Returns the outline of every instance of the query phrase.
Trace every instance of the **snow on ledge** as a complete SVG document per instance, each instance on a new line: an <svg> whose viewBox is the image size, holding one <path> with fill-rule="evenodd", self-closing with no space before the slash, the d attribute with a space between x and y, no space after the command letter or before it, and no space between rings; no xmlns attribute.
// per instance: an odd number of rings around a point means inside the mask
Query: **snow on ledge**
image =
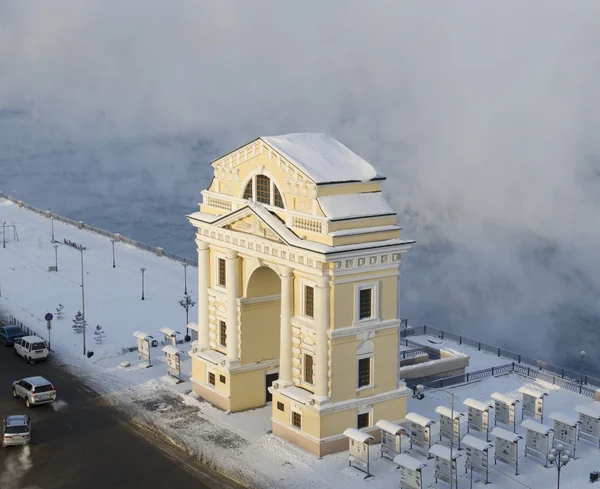
<svg viewBox="0 0 600 489"><path fill-rule="evenodd" d="M325 215L332 220L339 220L363 217L368 217L390 215L395 215L395 212L385 199L382 192L374 192L370 193L346 194L319 197L317 200Z"/></svg>
<svg viewBox="0 0 600 489"><path fill-rule="evenodd" d="M410 412L406 414L405 419L408 421L415 423L420 426L425 427L426 427L432 424L436 424L434 423L436 422L424 416L417 413L411 412Z"/></svg>
<svg viewBox="0 0 600 489"><path fill-rule="evenodd" d="M542 398L548 395L548 393L543 391L526 386L523 386L518 389L519 392L538 398Z"/></svg>
<svg viewBox="0 0 600 489"><path fill-rule="evenodd" d="M496 401L509 405L513 405L519 402L519 400L513 397L508 396L497 392L495 392L491 394L491 398Z"/></svg>
<svg viewBox="0 0 600 489"><path fill-rule="evenodd" d="M423 468L428 465L419 460L405 453L397 455L394 459L393 462L398 465L406 468L410 470L418 470Z"/></svg>
<svg viewBox="0 0 600 489"><path fill-rule="evenodd" d="M512 432L499 427L495 427L491 432L491 436L492 435L496 437L513 443L517 441L522 439L522 436Z"/></svg>
<svg viewBox="0 0 600 489"><path fill-rule="evenodd" d="M479 401L471 398L467 398L462 402L467 406L476 409L480 411L487 411L494 408L492 405L488 403Z"/></svg>
<svg viewBox="0 0 600 489"><path fill-rule="evenodd" d="M477 438L473 435L467 434L462 439L460 443L468 447L470 447L480 451L485 451L494 446L492 444L484 440Z"/></svg>
<svg viewBox="0 0 600 489"><path fill-rule="evenodd" d="M376 426L382 430L395 435L407 433L406 432L405 428L400 425L387 420L381 420L377 421Z"/></svg>
<svg viewBox="0 0 600 489"><path fill-rule="evenodd" d="M574 411L580 414L582 414L593 418L600 419L600 402L594 402L594 403L583 405L579 405L574 408Z"/></svg>

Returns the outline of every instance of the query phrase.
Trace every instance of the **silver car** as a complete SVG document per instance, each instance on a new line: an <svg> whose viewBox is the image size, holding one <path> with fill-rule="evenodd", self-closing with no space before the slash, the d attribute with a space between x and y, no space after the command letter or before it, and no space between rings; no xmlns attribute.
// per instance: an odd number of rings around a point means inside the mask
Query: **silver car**
<svg viewBox="0 0 600 489"><path fill-rule="evenodd" d="M29 417L25 415L13 415L8 417L4 420L3 427L3 436L2 443L3 447L19 445L28 445L31 441L31 421Z"/></svg>
<svg viewBox="0 0 600 489"><path fill-rule="evenodd" d="M27 407L54 402L56 399L56 390L50 381L40 376L26 378L13 383L12 393L14 398L23 398Z"/></svg>

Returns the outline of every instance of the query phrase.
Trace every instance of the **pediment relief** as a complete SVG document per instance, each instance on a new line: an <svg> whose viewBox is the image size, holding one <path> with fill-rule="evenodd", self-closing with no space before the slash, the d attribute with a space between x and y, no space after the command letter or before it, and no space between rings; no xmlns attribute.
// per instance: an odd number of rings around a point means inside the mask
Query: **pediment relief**
<svg viewBox="0 0 600 489"><path fill-rule="evenodd" d="M282 239L265 223L255 215L252 214L229 223L224 227L231 230L261 237L279 243L283 243Z"/></svg>

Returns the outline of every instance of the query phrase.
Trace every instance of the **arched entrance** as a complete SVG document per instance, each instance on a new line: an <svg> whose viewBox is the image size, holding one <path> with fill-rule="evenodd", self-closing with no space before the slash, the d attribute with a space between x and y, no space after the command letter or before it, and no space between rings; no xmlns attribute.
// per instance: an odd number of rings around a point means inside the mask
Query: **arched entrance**
<svg viewBox="0 0 600 489"><path fill-rule="evenodd" d="M240 335L241 345L241 364L260 363L270 360L279 359L280 347L281 281L277 273L267 266L262 266L252 271L246 287L245 297L241 301ZM274 381L278 379L278 367L265 371L265 403L270 402L272 397L268 389Z"/></svg>

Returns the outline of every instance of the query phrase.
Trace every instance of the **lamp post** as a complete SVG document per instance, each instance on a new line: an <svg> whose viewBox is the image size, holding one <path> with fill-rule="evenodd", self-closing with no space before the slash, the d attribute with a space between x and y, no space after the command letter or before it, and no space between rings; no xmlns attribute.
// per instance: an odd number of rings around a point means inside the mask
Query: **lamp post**
<svg viewBox="0 0 600 489"><path fill-rule="evenodd" d="M548 456L548 461L557 468L557 489L560 489L560 476L561 468L566 465L570 460L570 455L571 455L569 450L565 450L562 444L558 444L556 447L551 450Z"/></svg>
<svg viewBox="0 0 600 489"><path fill-rule="evenodd" d="M580 370L580 384L583 385L583 369L584 357L586 356L586 352L582 350L580 353L581 357Z"/></svg>
<svg viewBox="0 0 600 489"><path fill-rule="evenodd" d="M80 246L79 250L81 254L81 279L82 301L82 305L83 327L82 335L83 341L83 354L86 355L86 329L85 308L84 282L84 265L83 254L84 248Z"/></svg>
<svg viewBox="0 0 600 489"><path fill-rule="evenodd" d="M6 244L5 237L5 229L6 221L3 220L2 222L3 236L3 248L5 248L5 242Z"/></svg>
<svg viewBox="0 0 600 489"><path fill-rule="evenodd" d="M53 243L55 242L54 231L54 218L53 216L51 217L52 233L51 242Z"/></svg>
<svg viewBox="0 0 600 489"><path fill-rule="evenodd" d="M54 246L55 252L55 271L58 271L58 261L57 256L58 244L55 243L53 246Z"/></svg>
<svg viewBox="0 0 600 489"><path fill-rule="evenodd" d="M187 295L187 263L182 263L182 264L184 268L184 294Z"/></svg>
<svg viewBox="0 0 600 489"><path fill-rule="evenodd" d="M146 269L145 267L141 267L140 269L142 274L142 291L141 300L145 300L144 289L144 273Z"/></svg>
<svg viewBox="0 0 600 489"><path fill-rule="evenodd" d="M112 267L114 268L116 267L115 260L115 240L113 239L111 239L112 247Z"/></svg>

